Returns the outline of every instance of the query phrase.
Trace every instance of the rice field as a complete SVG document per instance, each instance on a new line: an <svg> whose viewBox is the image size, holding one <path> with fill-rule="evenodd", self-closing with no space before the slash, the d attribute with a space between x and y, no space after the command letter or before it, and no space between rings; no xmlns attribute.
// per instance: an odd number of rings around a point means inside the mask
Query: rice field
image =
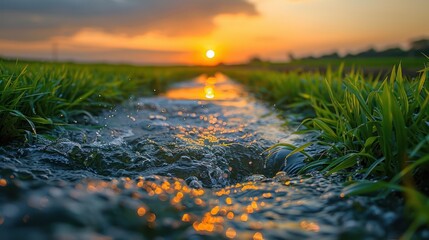
<svg viewBox="0 0 429 240"><path fill-rule="evenodd" d="M327 175L340 173L348 176L342 196L360 194L371 194L375 198L385 198L402 193L412 223L404 237L410 237L420 226L429 226L429 186L425 178L429 168L429 67L424 68L414 77L404 77L401 65L393 67L389 76L384 78L367 76L360 71L343 71L342 64L335 70L328 69L326 73L308 72L289 72L259 71L242 69L191 67L143 67L119 65L25 62L1 61L0 68L0 141L4 145L12 141L27 141L38 134L46 134L49 129L61 126L72 126L75 118L89 117L135 96L149 96L163 92L170 84L196 76L200 74L221 71L243 84L260 99L275 105L278 110L285 113L285 121L296 128L296 133L308 136L303 144L294 146L286 143L278 143L272 148L288 148L291 152L287 157L295 153L300 152L308 156L301 173L319 171ZM306 154L307 148L321 148L317 155ZM300 117L292 119L291 115Z"/></svg>
<svg viewBox="0 0 429 240"><path fill-rule="evenodd" d="M34 134L40 133L55 126L69 124L76 117L84 115L89 116L126 100L133 96L143 96L152 95L162 92L170 83L194 77L203 72L203 68L169 67L139 67L122 65L44 63L40 62L16 62L3 60L0 65L0 143L6 143L14 139L25 137L30 137Z"/></svg>
<svg viewBox="0 0 429 240"><path fill-rule="evenodd" d="M428 185L424 178L428 172L429 160L429 68L422 69L415 78L403 77L401 65L393 68L389 77L382 79L378 77L366 77L360 72L352 71L345 74L340 66L335 72L329 69L326 74L312 73L290 73L230 71L230 75L244 83L261 98L275 104L277 108L284 110L288 113L307 112L305 119L297 123L297 133L313 136L305 144L298 146L280 143L276 147L288 148L296 152L305 152L306 147L323 146L325 150L321 151L319 155L309 157L301 173L316 170L329 174L338 173L349 174L349 180L343 194L366 194L376 192L378 197L386 197L394 192L403 192L410 214L414 222L405 236L411 237L413 232L421 226L429 224L429 213Z"/></svg>

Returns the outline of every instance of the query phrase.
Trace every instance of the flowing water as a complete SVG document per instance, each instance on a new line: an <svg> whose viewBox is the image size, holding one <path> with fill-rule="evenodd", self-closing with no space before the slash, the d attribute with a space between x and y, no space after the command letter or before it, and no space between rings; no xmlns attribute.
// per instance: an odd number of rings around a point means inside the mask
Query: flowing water
<svg viewBox="0 0 429 240"><path fill-rule="evenodd" d="M0 147L0 239L205 239L209 238L264 239L374 239L395 238L404 230L399 205L394 202L380 202L371 198L342 196L342 176L325 177L317 173L295 176L290 168L283 166L282 157L267 157L266 149L278 142L299 143L300 139L292 135L270 108L256 100L239 85L221 74L210 77L201 76L191 81L176 84L162 96L134 99L95 118L89 117L81 119L79 128L54 131L55 139L39 138L30 144ZM298 155L295 165L299 167L302 161Z"/></svg>

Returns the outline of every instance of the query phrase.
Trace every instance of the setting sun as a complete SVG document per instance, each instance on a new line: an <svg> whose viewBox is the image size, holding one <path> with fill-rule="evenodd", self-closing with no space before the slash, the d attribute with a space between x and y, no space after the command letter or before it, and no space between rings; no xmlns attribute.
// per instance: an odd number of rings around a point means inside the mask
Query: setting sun
<svg viewBox="0 0 429 240"><path fill-rule="evenodd" d="M215 54L215 52L214 51L210 49L210 51L209 49L206 53L206 57L210 59L214 58Z"/></svg>
<svg viewBox="0 0 429 240"><path fill-rule="evenodd" d="M45 239L96 236L112 239L197 237L259 240L291 238L298 240L358 236L363 239L429 239L429 129L429 47L428 0L91 0L0 0L0 235L0 239L20 239L30 234ZM305 136L296 134L304 128Z"/></svg>

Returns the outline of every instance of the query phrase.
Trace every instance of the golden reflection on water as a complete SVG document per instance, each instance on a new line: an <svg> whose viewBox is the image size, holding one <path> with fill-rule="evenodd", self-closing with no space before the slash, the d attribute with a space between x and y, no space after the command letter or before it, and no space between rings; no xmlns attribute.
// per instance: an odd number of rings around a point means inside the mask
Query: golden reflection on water
<svg viewBox="0 0 429 240"><path fill-rule="evenodd" d="M163 95L166 97L175 100L194 100L198 101L198 104L203 105L205 100L221 106L236 107L242 108L248 104L248 98L245 97L246 93L241 86L219 73L212 76L201 75L190 82L181 83L170 89ZM236 127L232 128L219 118L219 114L212 114L208 115L203 115L199 116L199 119L210 124L206 127L194 127L190 128L185 125L183 126L178 126L179 133L175 134L177 138L192 145L198 145L203 146L223 142L223 135L242 131L245 124L241 124ZM193 118L197 117L196 113L185 113L180 111L176 115L182 117L185 121L188 117ZM246 122L239 119L237 120L241 122Z"/></svg>
<svg viewBox="0 0 429 240"><path fill-rule="evenodd" d="M205 83L204 90L206 99L214 99L215 97L215 85L217 81L217 78L215 77L207 77L209 78L205 79Z"/></svg>
<svg viewBox="0 0 429 240"><path fill-rule="evenodd" d="M213 99L215 97L214 90L213 86L211 85L207 85L204 87L205 97L208 99Z"/></svg>
<svg viewBox="0 0 429 240"><path fill-rule="evenodd" d="M7 183L6 179L0 179L0 186L3 187L7 186Z"/></svg>
<svg viewBox="0 0 429 240"><path fill-rule="evenodd" d="M167 213L174 219L176 228L188 228L200 233L207 235L214 233L221 234L229 239L256 239L261 240L265 238L262 230L277 229L300 229L307 232L321 232L321 226L316 222L311 220L289 221L279 221L279 215L269 210L284 207L286 204L279 205L280 200L276 200L271 196L279 192L279 188L269 188L273 185L262 184L255 182L240 183L216 190L194 189L187 186L185 181L173 178L163 178L151 176L147 181L143 176L133 180L128 177L109 181L93 180L77 184L74 188L91 193L103 193L109 196L119 194L123 191L128 195L131 191L133 198L137 201L130 201L130 205L143 226L151 228L158 228L173 223L171 219L166 219ZM30 215L25 215L23 221L28 221ZM0 225L4 224L4 218L0 216ZM78 194L75 190L70 193ZM34 203L28 205L34 207ZM283 184L284 187L291 187ZM78 199L78 195L74 196Z"/></svg>
<svg viewBox="0 0 429 240"><path fill-rule="evenodd" d="M170 99L195 100L208 100L229 101L233 100L234 101L238 100L240 96L243 96L244 92L240 86L227 78L227 77L219 73L218 73L213 76L202 75L195 79L190 83L174 88L169 89L164 95L166 97ZM243 103L239 103L245 105L247 103ZM233 103L237 104L236 102Z"/></svg>

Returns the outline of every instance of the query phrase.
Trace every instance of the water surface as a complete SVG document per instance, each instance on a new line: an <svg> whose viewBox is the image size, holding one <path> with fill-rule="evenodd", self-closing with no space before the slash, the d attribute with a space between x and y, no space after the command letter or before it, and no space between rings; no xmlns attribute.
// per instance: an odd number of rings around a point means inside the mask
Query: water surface
<svg viewBox="0 0 429 240"><path fill-rule="evenodd" d="M112 109L93 119L87 117L79 122L85 125L74 129L54 131L55 139L51 140L40 138L34 143L23 146L13 145L0 148L0 239L26 239L29 235L33 239L153 239L196 239L219 238L255 239L372 239L395 238L403 231L398 206L395 202L379 202L363 197L345 198L341 194L342 176L325 177L317 173L300 176L293 176L274 167L274 163L266 161L267 155L266 149L278 142L298 143L299 141L275 114L273 109L255 100L242 86L220 74L210 77L203 75L190 81L177 84L161 96L132 99L125 104Z"/></svg>

